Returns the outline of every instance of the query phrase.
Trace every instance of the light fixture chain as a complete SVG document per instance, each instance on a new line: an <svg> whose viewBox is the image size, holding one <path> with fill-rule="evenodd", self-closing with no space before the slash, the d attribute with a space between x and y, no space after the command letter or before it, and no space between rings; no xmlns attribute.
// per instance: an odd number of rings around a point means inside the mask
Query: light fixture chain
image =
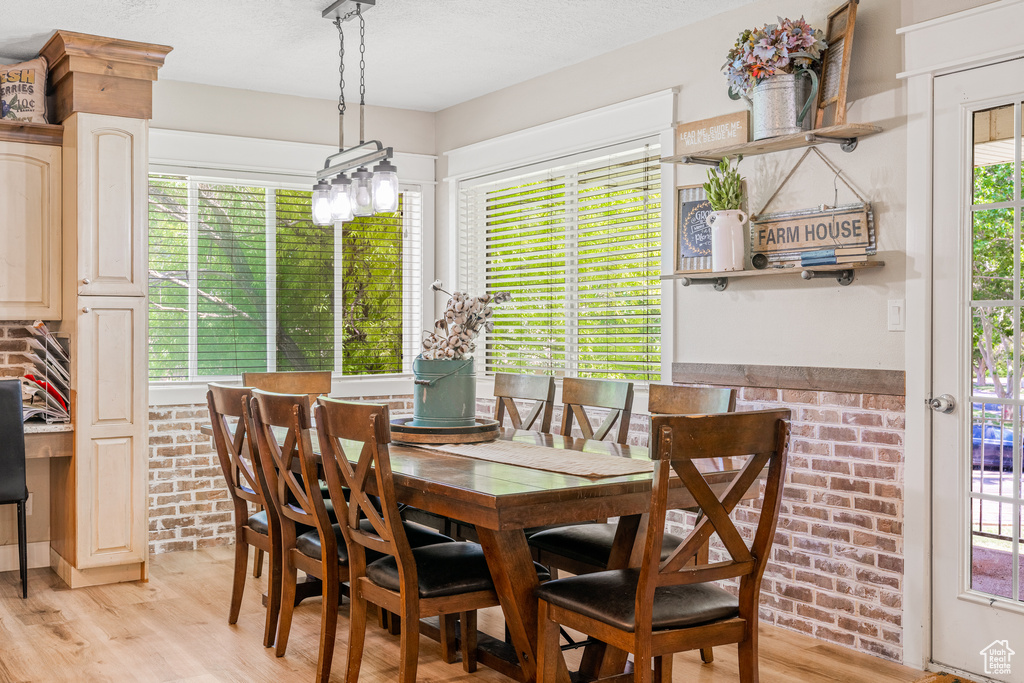
<svg viewBox="0 0 1024 683"><path fill-rule="evenodd" d="M365 142L365 73L365 20L361 11L361 5L357 3L357 9L356 9L360 24L360 119L359 123L360 127L360 145Z"/></svg>
<svg viewBox="0 0 1024 683"><path fill-rule="evenodd" d="M334 22L339 34L339 99L338 110L340 115L344 115L346 111L346 104L344 91L345 87L345 68L344 64L345 46L344 35L342 27L342 20L339 16Z"/></svg>

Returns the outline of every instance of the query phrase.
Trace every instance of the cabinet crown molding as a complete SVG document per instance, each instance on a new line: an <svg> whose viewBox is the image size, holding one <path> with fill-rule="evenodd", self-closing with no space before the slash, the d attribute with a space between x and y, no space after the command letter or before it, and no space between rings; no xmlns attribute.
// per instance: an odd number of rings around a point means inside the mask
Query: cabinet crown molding
<svg viewBox="0 0 1024 683"><path fill-rule="evenodd" d="M157 73L172 47L58 30L43 47L40 54L48 60L50 74L50 88L56 99L56 120L62 122L74 112L103 114L149 119L152 113L152 81L157 80Z"/></svg>

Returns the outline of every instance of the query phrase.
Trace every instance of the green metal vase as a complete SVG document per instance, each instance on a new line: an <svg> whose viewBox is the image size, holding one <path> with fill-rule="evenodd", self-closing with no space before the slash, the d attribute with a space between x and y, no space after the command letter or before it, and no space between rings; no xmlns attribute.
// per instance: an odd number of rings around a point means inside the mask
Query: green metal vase
<svg viewBox="0 0 1024 683"><path fill-rule="evenodd" d="M474 359L452 360L426 360L417 357L413 363L414 385L414 412L412 426L434 428L457 427L471 427L475 425L476 383Z"/></svg>

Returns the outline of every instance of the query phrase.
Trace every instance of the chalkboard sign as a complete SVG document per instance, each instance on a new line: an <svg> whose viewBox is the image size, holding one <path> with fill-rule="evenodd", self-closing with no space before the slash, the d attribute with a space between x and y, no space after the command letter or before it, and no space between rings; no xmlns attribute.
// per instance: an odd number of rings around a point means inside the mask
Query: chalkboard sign
<svg viewBox="0 0 1024 683"><path fill-rule="evenodd" d="M676 273L711 272L711 229L706 224L707 215L712 210L702 185L677 188L676 233Z"/></svg>

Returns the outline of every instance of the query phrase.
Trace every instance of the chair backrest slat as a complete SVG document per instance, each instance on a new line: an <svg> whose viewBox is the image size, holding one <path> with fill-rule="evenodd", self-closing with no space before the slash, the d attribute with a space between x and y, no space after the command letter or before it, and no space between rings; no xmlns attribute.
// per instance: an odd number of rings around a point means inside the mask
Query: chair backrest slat
<svg viewBox="0 0 1024 683"><path fill-rule="evenodd" d="M495 373L494 394L496 399L495 418L501 426L506 412L514 429L533 430L539 418L541 422L537 431L550 432L554 404L555 384L553 377L544 375L519 375L507 373ZM515 400L535 401L525 418L522 417Z"/></svg>
<svg viewBox="0 0 1024 683"><path fill-rule="evenodd" d="M769 410L715 415L669 415L652 417L652 458L657 460L649 524L637 601L638 619L645 610L639 602L657 586L686 584L740 577L759 582L764 570L779 512L788 446L790 410ZM664 561L654 549L662 545L670 480L678 477L705 514L690 533ZM752 488L757 486L766 464L769 469L764 493L761 499L761 515L753 543L748 547L729 515ZM716 492L696 467L694 460L748 455L743 467L728 485ZM712 564L688 566L703 544L716 531L730 556L729 560Z"/></svg>
<svg viewBox="0 0 1024 683"><path fill-rule="evenodd" d="M651 414L709 414L734 412L736 403L736 390L722 387L696 387L676 385L649 384L648 409Z"/></svg>
<svg viewBox="0 0 1024 683"><path fill-rule="evenodd" d="M345 401L320 397L314 409L323 467L349 549L350 564L355 572L365 565L365 548L395 556L401 568L402 581L416 587L415 565L398 508L389 453L390 433L389 409L386 405ZM373 534L359 524L364 519L369 520L373 528ZM350 489L347 502L340 495L343 487ZM358 456L352 461L352 448L359 448ZM372 480L376 493L369 488Z"/></svg>
<svg viewBox="0 0 1024 683"><path fill-rule="evenodd" d="M615 432L615 442L624 445L627 441L633 401L633 384L629 382L575 378L565 378L562 384L562 401L563 405L560 435L570 436L574 419L578 422L584 438L602 440L612 432L612 428L618 423L618 428ZM595 430L586 411L587 407L607 409L609 413L600 426Z"/></svg>
<svg viewBox="0 0 1024 683"><path fill-rule="evenodd" d="M315 506L314 497L320 498L318 479L315 474L311 481L304 475L300 481L295 468L303 469L300 448L307 446L303 439L308 440L310 405L307 394L282 394L253 389L250 407L251 424L257 443L257 448L272 502L283 520L318 527L319 510Z"/></svg>
<svg viewBox="0 0 1024 683"><path fill-rule="evenodd" d="M215 449L232 497L258 504L265 505L256 471L257 461L254 442L250 442L243 404L251 399L251 390L247 387L230 386L213 383L208 385L207 400L213 433Z"/></svg>
<svg viewBox="0 0 1024 683"><path fill-rule="evenodd" d="M242 374L242 384L248 387L281 394L307 394L312 402L317 396L330 394L332 385L332 373L328 371L297 371L295 372L246 372Z"/></svg>

